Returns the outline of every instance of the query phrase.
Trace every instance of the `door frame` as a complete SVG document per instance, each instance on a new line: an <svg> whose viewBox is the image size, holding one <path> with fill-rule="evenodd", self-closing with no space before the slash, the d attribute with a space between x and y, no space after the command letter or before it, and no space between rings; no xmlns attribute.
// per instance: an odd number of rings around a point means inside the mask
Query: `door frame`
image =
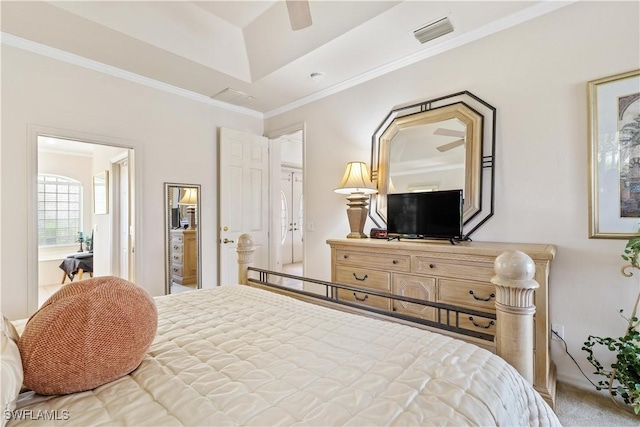
<svg viewBox="0 0 640 427"><path fill-rule="evenodd" d="M27 128L27 142L28 148L27 157L29 188L27 211L27 307L29 315L38 310L38 261L37 194L38 166L38 137L43 136L121 148L130 150L129 164L135 164L133 174L129 177L134 179L131 188L133 195L129 199L134 201L132 225L141 224L142 214L141 191L137 191L142 181L142 146L139 142L101 135L46 126L29 124ZM129 280L136 282L135 271L141 271L141 256L134 256L134 262L135 268L131 271ZM134 227L132 231L137 238L131 240L139 243L143 241L141 228ZM131 251L135 252L132 242ZM142 250L139 245L138 251Z"/></svg>
<svg viewBox="0 0 640 427"><path fill-rule="evenodd" d="M122 201L119 195L121 192L121 164L126 160L128 171L127 175L131 172L130 163L130 159L133 155L129 149L127 152L110 159L111 167L111 185L113 197L112 202L112 210L113 214L111 218L112 234L111 238L112 246L112 262L111 264L112 274L114 269L118 271L118 276L121 276L122 270L121 256L122 244L121 233L123 226L121 219ZM131 191L131 178L127 176L128 180L127 203L127 229L127 253L127 281L132 275L132 263L135 258L132 248L132 241L130 232L132 223L132 218Z"/></svg>
<svg viewBox="0 0 640 427"><path fill-rule="evenodd" d="M280 234L280 192L275 190L279 189L282 169L280 164L281 156L280 145L272 142L283 136L302 131L302 168L303 186L302 191L306 198L306 123L302 122L292 125L267 132L263 135L269 139L269 156L270 172L269 170L270 187L269 230L269 269L275 271L281 271L281 257L277 255L280 253L280 239L275 237ZM306 239L302 241L303 249L303 276L306 269ZM306 201L303 206L303 217L306 229L307 207ZM306 234L308 230L304 229L302 233Z"/></svg>

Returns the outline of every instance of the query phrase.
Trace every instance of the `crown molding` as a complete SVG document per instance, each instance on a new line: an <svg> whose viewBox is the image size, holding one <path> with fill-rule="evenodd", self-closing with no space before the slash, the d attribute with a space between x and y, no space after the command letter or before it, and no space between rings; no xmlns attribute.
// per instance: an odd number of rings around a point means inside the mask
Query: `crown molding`
<svg viewBox="0 0 640 427"><path fill-rule="evenodd" d="M267 119L292 110L376 78L418 62L464 45L517 25L562 8L580 0L554 1L546 0L515 13L476 29L460 35L452 37L445 41L364 73L283 106L264 113L264 118Z"/></svg>
<svg viewBox="0 0 640 427"><path fill-rule="evenodd" d="M562 8L581 0L568 0L564 1L546 0L479 28L460 35L452 37L445 41L364 73L265 113L212 99L206 96L149 78L115 67L39 43L24 39L4 32L0 33L2 44L14 47L126 80L196 101L241 114L264 120L276 116L337 93L418 62L464 45Z"/></svg>
<svg viewBox="0 0 640 427"><path fill-rule="evenodd" d="M223 109L261 119L263 119L263 113L254 110L215 100L203 95L146 77L115 67L77 55L39 43L18 37L8 33L1 32L1 43L10 46L75 65L84 68L129 81L199 102L214 106Z"/></svg>

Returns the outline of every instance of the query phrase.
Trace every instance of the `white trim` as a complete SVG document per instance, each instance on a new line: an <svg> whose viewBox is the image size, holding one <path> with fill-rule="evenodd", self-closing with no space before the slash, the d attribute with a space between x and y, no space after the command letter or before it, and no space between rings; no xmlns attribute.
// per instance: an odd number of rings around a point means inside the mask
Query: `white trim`
<svg viewBox="0 0 640 427"><path fill-rule="evenodd" d="M588 380L583 377L577 377L570 375L557 374L557 382L561 382L584 390L587 390L602 394L604 396L608 396L608 391L602 391L598 392L593 385L588 382Z"/></svg>
<svg viewBox="0 0 640 427"><path fill-rule="evenodd" d="M21 38L8 33L1 32L1 42L4 44L81 67L133 82L176 95L238 113L262 119L264 115L257 111L212 99L206 96L149 78L115 67L58 49L39 43Z"/></svg>
<svg viewBox="0 0 640 427"><path fill-rule="evenodd" d="M544 1L456 37L451 38L445 42L426 49L366 72L320 91L264 113L254 110L215 100L203 95L149 78L42 44L24 39L4 32L0 33L2 43L38 54L150 87L224 109L264 120L292 110L394 71L501 31L562 8L579 0L567 0L565 1Z"/></svg>
<svg viewBox="0 0 640 427"><path fill-rule="evenodd" d="M39 125L27 124L27 146L28 144L27 164L29 188L29 196L27 206L27 307L29 316L38 309L38 267L39 257L37 227L37 190L38 168L38 136L46 136L79 141L101 145L106 145L131 150L129 158L130 166L134 161L134 182L135 224L143 224L142 220L143 216L142 192L135 189L142 185L143 159L143 147L141 143L135 141ZM143 264L142 254L143 230L141 226L136 226L134 233L136 245L136 252L134 262L134 269L130 280L135 282L136 278L135 274L140 271Z"/></svg>

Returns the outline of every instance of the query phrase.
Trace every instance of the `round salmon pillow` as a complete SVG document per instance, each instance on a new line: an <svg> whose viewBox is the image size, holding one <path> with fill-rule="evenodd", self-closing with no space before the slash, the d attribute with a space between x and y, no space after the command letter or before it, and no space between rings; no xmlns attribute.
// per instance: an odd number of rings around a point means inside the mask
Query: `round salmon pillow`
<svg viewBox="0 0 640 427"><path fill-rule="evenodd" d="M153 299L143 288L123 279L109 276L94 278L65 285L47 300L43 305L28 321L18 343L24 371L24 386L37 393L45 395L66 394L93 389L128 374L138 367L155 337L157 326L157 310Z"/></svg>

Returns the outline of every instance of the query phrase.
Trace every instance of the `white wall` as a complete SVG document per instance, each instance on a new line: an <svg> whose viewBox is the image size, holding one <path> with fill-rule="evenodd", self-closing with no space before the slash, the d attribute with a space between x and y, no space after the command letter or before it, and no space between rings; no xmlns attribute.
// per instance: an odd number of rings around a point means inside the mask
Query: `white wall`
<svg viewBox="0 0 640 427"><path fill-rule="evenodd" d="M44 126L128 141L136 147L136 166L141 171L137 189L141 202L136 253L140 267L135 280L154 295L164 294L164 228L163 182L202 184L202 252L204 286L215 286L217 255L216 241L217 235L217 130L219 126L241 129L258 134L263 134L263 120L229 111L11 47L2 45L2 131L1 162L2 200L13 200L12 204L2 203L1 221L1 309L11 320L29 315L27 280L28 276L27 221L26 213L29 203L29 143L27 135L29 125ZM17 210L24 214L18 216L12 214Z"/></svg>
<svg viewBox="0 0 640 427"><path fill-rule="evenodd" d="M321 279L330 279L330 251L325 239L346 236L348 229L344 197L333 193L348 161L370 161L371 136L386 114L395 107L467 89L497 108L496 195L495 215L472 236L477 241L538 242L556 244L558 252L551 271L550 300L551 322L564 325L569 350L588 372L593 372L580 349L589 334L619 335L624 332L625 323L617 314L620 307L629 310L640 287L637 279L624 279L619 272L623 262L620 257L625 241L588 239L587 99L586 81L640 68L640 4L636 2L579 2L534 20L421 62L267 120L265 126L267 131L302 122L306 123L306 145L305 184L307 223L313 222L316 230L305 234L305 275ZM561 380L587 385L557 340L552 349Z"/></svg>

